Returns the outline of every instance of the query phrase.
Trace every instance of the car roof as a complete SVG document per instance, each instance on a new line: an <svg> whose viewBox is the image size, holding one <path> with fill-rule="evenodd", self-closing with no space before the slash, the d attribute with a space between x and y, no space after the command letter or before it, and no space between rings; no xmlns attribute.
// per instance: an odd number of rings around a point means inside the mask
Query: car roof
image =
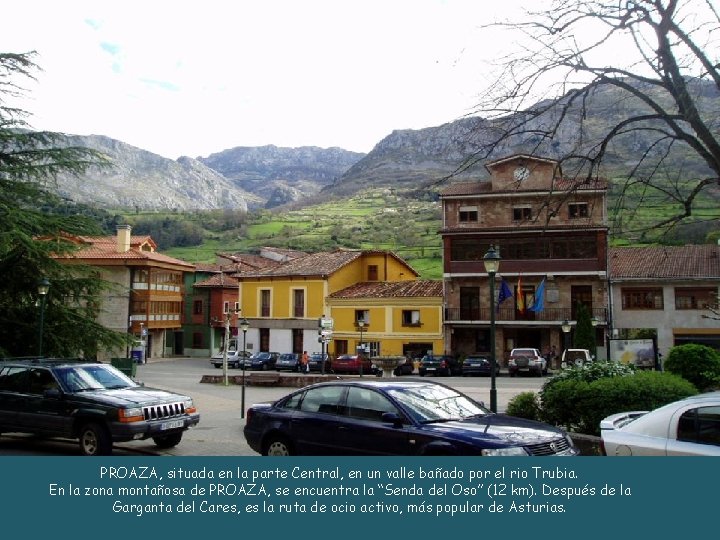
<svg viewBox="0 0 720 540"><path fill-rule="evenodd" d="M50 358L28 357L23 357L19 358L0 358L0 365L14 365L18 366L41 365L51 367L63 365L96 365L101 364L101 362L80 358Z"/></svg>
<svg viewBox="0 0 720 540"><path fill-rule="evenodd" d="M442 383L425 379L421 379L405 378L401 380L394 380L390 378L384 380L381 378L374 378L365 380L343 380L329 381L313 384L303 389L326 386L338 386L375 388L387 390L394 389L421 388L419 387L436 386L451 388Z"/></svg>

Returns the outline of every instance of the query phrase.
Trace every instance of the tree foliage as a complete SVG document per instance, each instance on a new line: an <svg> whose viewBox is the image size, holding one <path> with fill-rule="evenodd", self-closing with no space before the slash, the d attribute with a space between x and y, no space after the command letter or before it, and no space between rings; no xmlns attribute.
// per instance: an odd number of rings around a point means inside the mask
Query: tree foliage
<svg viewBox="0 0 720 540"><path fill-rule="evenodd" d="M584 304L578 302L576 314L577 322L574 335L574 344L575 348L588 349L595 358L597 353L596 346L595 331L593 327L589 310Z"/></svg>
<svg viewBox="0 0 720 540"><path fill-rule="evenodd" d="M3 278L0 282L0 356L38 355L38 339L40 313L37 290L39 279L46 278L51 282L44 309L43 354L48 355L75 355L81 352L92 356L99 346L117 347L125 345L125 335L108 330L96 322L100 295L109 285L98 278L93 268L77 265L62 265L52 255L65 254L73 249L67 242L47 241L63 234L98 234L99 230L95 222L83 215L53 211L66 206L51 191L54 176L60 172L81 173L89 166L105 163L102 156L88 149L68 146L60 133L32 131L27 121L28 113L12 106L9 101L25 92L17 79L31 80L38 67L34 63L32 54L0 53L0 274Z"/></svg>
<svg viewBox="0 0 720 540"><path fill-rule="evenodd" d="M673 203L673 214L658 216L652 227L670 229L692 215L694 202L720 179L720 145L717 106L720 89L720 64L718 60L720 20L713 2L689 0L555 0L543 11L527 11L527 18L492 25L512 31L517 50L501 60L495 80L476 110L487 120L482 127L491 136L464 166L513 150L557 159L564 175L576 179L576 186L597 181L611 169L619 186L618 204ZM557 134L574 143L561 146ZM633 219L624 218L625 226L633 227ZM601 114L606 121L594 121Z"/></svg>

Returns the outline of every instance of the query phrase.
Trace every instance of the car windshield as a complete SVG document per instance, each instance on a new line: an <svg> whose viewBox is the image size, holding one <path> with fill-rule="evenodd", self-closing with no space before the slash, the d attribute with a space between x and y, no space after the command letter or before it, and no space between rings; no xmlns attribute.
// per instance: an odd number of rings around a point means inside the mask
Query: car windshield
<svg viewBox="0 0 720 540"><path fill-rule="evenodd" d="M424 385L405 388L390 389L388 393L410 413L416 421L424 423L460 420L489 414L491 412L468 397L450 388L438 385Z"/></svg>
<svg viewBox="0 0 720 540"><path fill-rule="evenodd" d="M99 364L97 365L90 365L66 367L58 368L56 372L65 390L69 392L77 392L93 390L115 389L139 386L134 381L112 366Z"/></svg>
<svg viewBox="0 0 720 540"><path fill-rule="evenodd" d="M269 353L264 352L266 353L257 353L254 358L257 359L261 360L269 358Z"/></svg>

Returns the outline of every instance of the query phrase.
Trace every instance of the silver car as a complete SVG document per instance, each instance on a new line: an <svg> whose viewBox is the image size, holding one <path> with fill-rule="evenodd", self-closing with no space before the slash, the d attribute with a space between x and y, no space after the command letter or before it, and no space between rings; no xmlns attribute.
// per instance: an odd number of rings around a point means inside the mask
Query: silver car
<svg viewBox="0 0 720 540"><path fill-rule="evenodd" d="M615 414L600 421L602 454L609 456L691 456L720 456L720 392L712 392L694 396L674 402L651 411L634 411Z"/></svg>

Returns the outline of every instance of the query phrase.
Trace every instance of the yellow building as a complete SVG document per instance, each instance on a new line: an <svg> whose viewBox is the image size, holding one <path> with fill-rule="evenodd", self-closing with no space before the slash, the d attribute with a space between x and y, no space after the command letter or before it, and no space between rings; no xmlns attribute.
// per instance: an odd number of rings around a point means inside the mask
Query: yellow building
<svg viewBox="0 0 720 540"><path fill-rule="evenodd" d="M330 294L327 300L334 323L333 341L330 345L330 351L336 354L354 353L360 349L371 357L411 355L416 358L430 351L436 354L443 353L443 302L441 281L416 280L401 282L362 282Z"/></svg>
<svg viewBox="0 0 720 540"><path fill-rule="evenodd" d="M240 307L250 326L246 335L246 346L249 351L298 352L318 352L321 348L318 338L318 322L321 317L333 317L328 300L332 294L360 283L373 283L417 281L418 275L406 262L391 252L374 250L337 250L330 252L320 252L294 258L274 267L253 271L245 271L238 274ZM333 340L328 347L331 353L338 353ZM436 301L441 306L441 294ZM348 331L353 325L348 323ZM417 327L407 329L417 331Z"/></svg>

